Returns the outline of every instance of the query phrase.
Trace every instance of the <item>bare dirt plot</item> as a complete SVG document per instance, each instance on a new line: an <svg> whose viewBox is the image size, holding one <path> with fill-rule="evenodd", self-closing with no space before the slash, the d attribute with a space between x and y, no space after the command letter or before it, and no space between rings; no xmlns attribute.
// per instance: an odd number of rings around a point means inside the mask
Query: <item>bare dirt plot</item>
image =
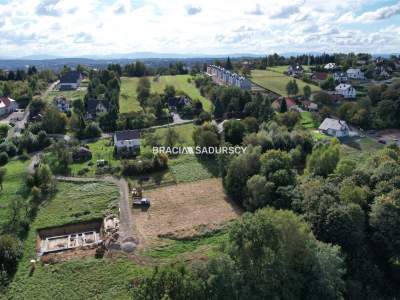
<svg viewBox="0 0 400 300"><path fill-rule="evenodd" d="M223 190L221 179L214 178L200 181L175 185L144 192L144 197L151 199L151 206L147 210L133 209L133 219L137 229L140 234L140 246L147 246L154 243L161 236L176 234L184 236L194 235L198 234L199 229L204 230L205 226L211 229L218 228L221 224L236 218L242 213L241 209L227 198Z"/></svg>

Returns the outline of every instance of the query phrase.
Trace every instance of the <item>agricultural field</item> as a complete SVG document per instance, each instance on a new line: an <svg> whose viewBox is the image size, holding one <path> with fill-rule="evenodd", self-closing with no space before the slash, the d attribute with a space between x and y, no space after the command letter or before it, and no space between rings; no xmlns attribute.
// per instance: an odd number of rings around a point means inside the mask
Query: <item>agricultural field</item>
<svg viewBox="0 0 400 300"><path fill-rule="evenodd" d="M34 272L30 272L30 260L36 257L36 230L42 228L89 220L101 217L108 211L117 212L117 201L119 197L118 187L110 183L100 182L77 183L65 182L58 182L58 191L52 199L42 205L35 220L32 224L30 231L24 245L24 253L19 265L15 278L6 296L9 299L82 299L82 297L89 299L129 299L128 280L144 272L145 268L139 267L125 258L103 259L88 258L72 260L55 264L45 265L38 263Z"/></svg>
<svg viewBox="0 0 400 300"><path fill-rule="evenodd" d="M169 75L165 76L160 76L156 82L154 77L150 77L151 87L151 92L163 93L164 89L166 85L173 85L177 92L182 91L186 93L190 98L195 99L199 99L203 104L203 108L207 111L211 111L212 106L210 100L202 96L197 88L195 87L194 82L190 83L187 81L192 77L189 75L177 75L175 76ZM136 92L137 85L139 81L139 78L132 78L122 77L121 80L120 107L120 112L125 113L141 111L142 109L137 99Z"/></svg>
<svg viewBox="0 0 400 300"><path fill-rule="evenodd" d="M253 70L251 74L251 81L273 92L283 96L288 96L286 90L286 86L289 81L293 79L293 78L280 73L266 70ZM299 94L302 95L303 93L303 87L307 85L311 87L312 92L320 91L320 88L317 86L303 82L302 80L296 79L297 84L299 89Z"/></svg>
<svg viewBox="0 0 400 300"><path fill-rule="evenodd" d="M17 197L19 191L23 186L26 172L30 161L11 160L8 164L3 167L6 171L3 184L3 189L0 193L0 225L8 221L8 207L13 200Z"/></svg>
<svg viewBox="0 0 400 300"><path fill-rule="evenodd" d="M242 211L236 204L227 199L224 192L221 180L217 179L209 179L205 180L168 186L144 192L144 196L152 200L152 205L146 210L136 209L132 209L136 227L139 232L141 241L140 246L146 248L160 243L167 242L164 239L178 240L189 239L220 228L222 224L234 219L241 215Z"/></svg>

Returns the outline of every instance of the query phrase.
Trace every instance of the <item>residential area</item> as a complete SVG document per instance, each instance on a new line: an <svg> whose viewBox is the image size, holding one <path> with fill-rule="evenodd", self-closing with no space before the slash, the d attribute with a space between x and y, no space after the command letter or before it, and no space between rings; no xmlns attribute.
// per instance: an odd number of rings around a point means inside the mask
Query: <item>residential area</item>
<svg viewBox="0 0 400 300"><path fill-rule="evenodd" d="M315 235L329 245L340 245L348 256L348 261L344 261L333 246L327 246L342 264L347 264L351 279L361 284L371 284L350 268L359 253L353 254L351 243L362 245L368 234L363 231L364 217L368 215L374 197L384 180L381 174L389 165L398 170L400 127L396 111L400 82L400 57L382 58L364 54L350 54L286 57L275 55L257 58L215 59L214 63L189 65L177 62L162 70L147 66L139 60L126 65L110 64L100 70L83 65L64 67L57 72L29 67L20 80L7 80L12 70L1 70L5 79L0 82L1 143L0 148L0 218L1 232L7 239L12 231L22 246L13 258L6 278L5 299L49 299L65 292L70 299L89 298L109 299L111 294L122 299L136 292L155 266L183 261L188 264L212 261L232 239L233 230L248 232L243 222L255 222L264 214L271 214L270 209L291 210L303 215L312 226L323 226ZM246 146L246 153L231 155L192 155L154 152L157 147L198 147ZM336 204L317 217L314 210L326 210L325 189L332 189L330 196ZM70 289L85 281L90 288L75 294ZM296 228L302 221L293 213L288 217ZM252 213L251 219L240 221L245 212ZM310 235L310 243L317 243L314 235ZM335 221L329 219L330 214L336 214ZM242 273L244 266L234 265ZM48 289L51 285L57 286L53 292ZM349 228L339 227L347 221ZM374 257L364 259L375 263Z"/></svg>

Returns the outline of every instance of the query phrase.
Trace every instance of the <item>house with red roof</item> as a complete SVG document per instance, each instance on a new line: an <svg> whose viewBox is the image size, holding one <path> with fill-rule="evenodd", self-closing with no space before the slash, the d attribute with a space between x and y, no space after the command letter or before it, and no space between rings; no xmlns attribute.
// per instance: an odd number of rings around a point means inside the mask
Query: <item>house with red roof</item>
<svg viewBox="0 0 400 300"><path fill-rule="evenodd" d="M18 105L16 101L15 100L5 96L1 97L0 98L0 116L6 115L11 113L17 110L18 109Z"/></svg>
<svg viewBox="0 0 400 300"><path fill-rule="evenodd" d="M281 97L277 99L272 103L272 107L279 112L281 107L282 101L286 101L287 109L288 111L292 109L296 109L297 108L297 104L296 104L295 100L289 97Z"/></svg>
<svg viewBox="0 0 400 300"><path fill-rule="evenodd" d="M312 79L316 81L323 81L327 79L328 75L328 73L324 72L316 72L312 75Z"/></svg>

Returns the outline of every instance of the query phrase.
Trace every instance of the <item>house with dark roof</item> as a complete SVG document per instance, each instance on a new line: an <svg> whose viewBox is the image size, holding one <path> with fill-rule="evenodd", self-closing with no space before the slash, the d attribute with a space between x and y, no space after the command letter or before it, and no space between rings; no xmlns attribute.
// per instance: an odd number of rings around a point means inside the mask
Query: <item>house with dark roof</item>
<svg viewBox="0 0 400 300"><path fill-rule="evenodd" d="M5 97L0 97L0 116L1 116L12 113L18 109L18 105L17 102L9 97L3 96Z"/></svg>
<svg viewBox="0 0 400 300"><path fill-rule="evenodd" d="M140 150L140 142L141 132L138 130L124 130L122 131L116 131L114 134L113 139L117 154L130 153L138 153Z"/></svg>
<svg viewBox="0 0 400 300"><path fill-rule="evenodd" d="M79 88L82 77L81 73L77 71L70 71L66 73L60 78L59 89L60 90L75 90Z"/></svg>
<svg viewBox="0 0 400 300"><path fill-rule="evenodd" d="M98 99L89 99L86 103L86 118L89 119L94 119L100 114L107 113L108 111L108 106L106 101Z"/></svg>
<svg viewBox="0 0 400 300"><path fill-rule="evenodd" d="M174 97L170 97L168 100L168 105L171 110L176 110L180 111L185 105L190 105L191 103L191 99L186 96L178 96Z"/></svg>

